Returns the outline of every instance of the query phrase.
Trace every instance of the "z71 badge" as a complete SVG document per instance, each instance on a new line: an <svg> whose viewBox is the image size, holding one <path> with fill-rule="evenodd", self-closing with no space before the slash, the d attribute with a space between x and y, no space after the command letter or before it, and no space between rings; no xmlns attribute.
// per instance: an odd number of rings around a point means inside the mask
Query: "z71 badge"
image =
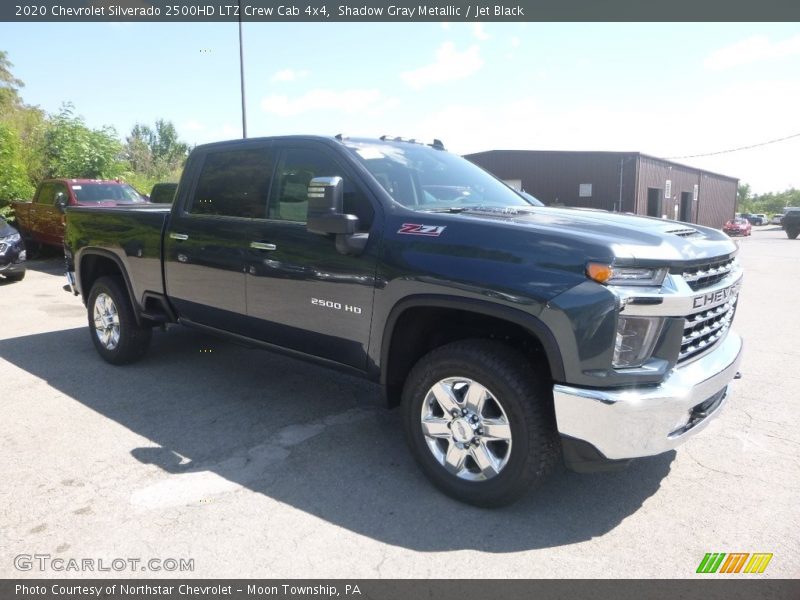
<svg viewBox="0 0 800 600"><path fill-rule="evenodd" d="M404 223L398 231L397 233L400 234L416 235L437 237L441 235L446 227L447 226L440 226L417 224Z"/></svg>

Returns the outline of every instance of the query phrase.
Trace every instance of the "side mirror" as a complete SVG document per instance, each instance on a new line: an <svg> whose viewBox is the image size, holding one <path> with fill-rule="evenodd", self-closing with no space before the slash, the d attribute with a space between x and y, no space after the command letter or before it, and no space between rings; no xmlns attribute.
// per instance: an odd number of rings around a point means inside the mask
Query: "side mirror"
<svg viewBox="0 0 800 600"><path fill-rule="evenodd" d="M319 177L311 180L308 189L307 230L313 233L325 235L332 234L336 236L336 249L343 254L361 254L368 240L368 233L356 233L359 221L357 216L343 213L343 181L341 177L333 177Z"/></svg>
<svg viewBox="0 0 800 600"><path fill-rule="evenodd" d="M63 213L68 205L69 201L67 196L64 192L60 192L56 194L54 205L57 209Z"/></svg>
<svg viewBox="0 0 800 600"><path fill-rule="evenodd" d="M308 188L307 231L319 234L352 234L356 231L358 220L354 215L343 214L343 184L342 177L321 177L312 179Z"/></svg>

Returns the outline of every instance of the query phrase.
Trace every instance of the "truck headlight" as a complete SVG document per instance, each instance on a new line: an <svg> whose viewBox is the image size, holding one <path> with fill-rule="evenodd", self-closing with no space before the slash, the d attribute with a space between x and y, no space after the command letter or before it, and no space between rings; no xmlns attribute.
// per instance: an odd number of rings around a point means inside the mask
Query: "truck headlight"
<svg viewBox="0 0 800 600"><path fill-rule="evenodd" d="M624 368L639 367L650 357L663 325L663 319L650 317L636 317L619 315L616 334L613 361L613 368Z"/></svg>
<svg viewBox="0 0 800 600"><path fill-rule="evenodd" d="M0 237L0 243L12 244L20 241L21 237L19 233L14 233L10 235L5 237Z"/></svg>
<svg viewBox="0 0 800 600"><path fill-rule="evenodd" d="M607 285L646 286L661 286L667 273L667 268L661 267L621 267L600 263L588 263L586 269L586 273L588 277L599 283Z"/></svg>

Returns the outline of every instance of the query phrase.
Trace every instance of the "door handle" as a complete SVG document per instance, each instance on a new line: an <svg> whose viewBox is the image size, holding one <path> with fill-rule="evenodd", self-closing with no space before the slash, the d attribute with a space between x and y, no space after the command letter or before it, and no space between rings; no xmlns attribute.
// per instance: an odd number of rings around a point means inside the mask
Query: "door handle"
<svg viewBox="0 0 800 600"><path fill-rule="evenodd" d="M170 233L169 235L171 239L183 241L188 240L188 236L187 234L175 233Z"/></svg>
<svg viewBox="0 0 800 600"><path fill-rule="evenodd" d="M254 242L256 241L250 243L250 248L259 250L272 251L276 250L277 248L276 244L261 242Z"/></svg>

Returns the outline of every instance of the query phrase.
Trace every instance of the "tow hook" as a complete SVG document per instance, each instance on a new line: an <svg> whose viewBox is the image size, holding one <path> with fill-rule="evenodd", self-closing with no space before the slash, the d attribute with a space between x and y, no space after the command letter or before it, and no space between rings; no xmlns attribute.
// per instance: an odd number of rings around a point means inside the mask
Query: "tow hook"
<svg viewBox="0 0 800 600"><path fill-rule="evenodd" d="M738 371L737 371L734 377L734 380L738 380L742 378L742 373Z"/></svg>

